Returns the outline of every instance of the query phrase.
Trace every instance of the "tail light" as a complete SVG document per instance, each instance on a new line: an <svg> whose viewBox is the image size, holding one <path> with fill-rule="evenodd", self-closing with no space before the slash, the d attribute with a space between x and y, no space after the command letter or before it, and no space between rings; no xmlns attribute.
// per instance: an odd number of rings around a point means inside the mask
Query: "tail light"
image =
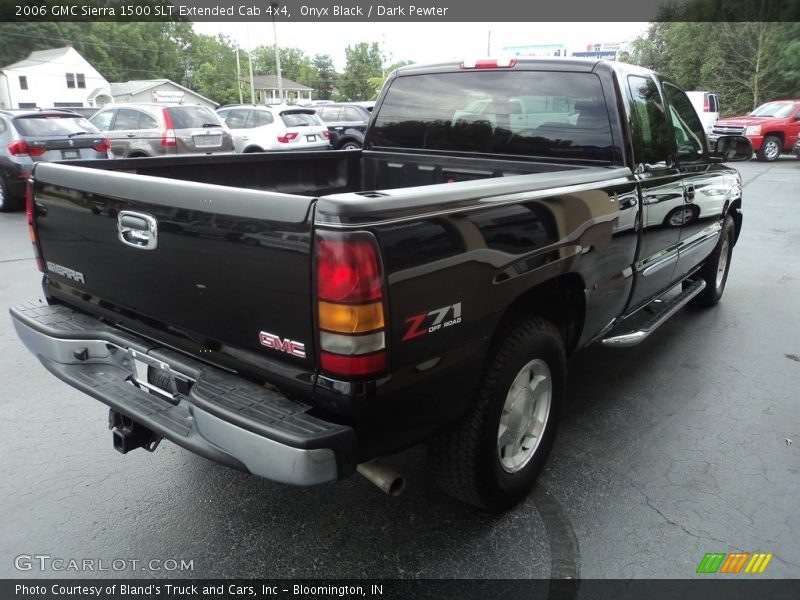
<svg viewBox="0 0 800 600"><path fill-rule="evenodd" d="M704 99L703 108L703 112L709 112L709 100L707 96Z"/></svg>
<svg viewBox="0 0 800 600"><path fill-rule="evenodd" d="M33 180L29 179L26 185L25 197L26 201L26 212L29 236L33 246L37 267L41 272L45 273L44 264L39 247L38 238L38 232L34 216L33 185Z"/></svg>
<svg viewBox="0 0 800 600"><path fill-rule="evenodd" d="M280 143L288 143L297 138L298 136L299 135L295 132L291 132L293 133L287 133L282 136L278 136L277 139Z"/></svg>
<svg viewBox="0 0 800 600"><path fill-rule="evenodd" d="M320 332L320 363L323 371L332 375L358 377L377 374L387 368L386 346L386 331L383 275L375 239L366 232L348 233L319 232L316 248L316 271L317 313Z"/></svg>
<svg viewBox="0 0 800 600"><path fill-rule="evenodd" d="M111 146L110 142L108 138L103 138L101 141L93 145L94 150L98 152L107 152L111 150Z"/></svg>
<svg viewBox="0 0 800 600"><path fill-rule="evenodd" d="M162 133L161 145L165 147L173 147L177 146L176 134L175 133L171 116L167 108L163 108L163 114L165 129Z"/></svg>
<svg viewBox="0 0 800 600"><path fill-rule="evenodd" d="M330 134L328 130L324 130L322 133L322 136L326 139L330 139Z"/></svg>
<svg viewBox="0 0 800 600"><path fill-rule="evenodd" d="M31 146L24 140L19 140L8 145L8 150L11 155L16 156L25 156L36 157L41 156L46 152L46 148L43 146Z"/></svg>

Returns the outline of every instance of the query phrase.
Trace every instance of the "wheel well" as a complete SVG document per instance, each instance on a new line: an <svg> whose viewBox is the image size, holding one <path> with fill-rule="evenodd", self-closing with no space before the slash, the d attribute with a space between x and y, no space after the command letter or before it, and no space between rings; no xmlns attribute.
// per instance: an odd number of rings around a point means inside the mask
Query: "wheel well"
<svg viewBox="0 0 800 600"><path fill-rule="evenodd" d="M127 158L141 158L148 157L147 153L141 152L134 152L130 154L129 154Z"/></svg>
<svg viewBox="0 0 800 600"><path fill-rule="evenodd" d="M562 275L542 283L528 290L519 296L506 310L501 321L519 314L524 314L542 317L553 323L561 332L567 354L571 354L575 349L580 338L584 324L586 310L585 303L585 286L581 277L573 273Z"/></svg>
<svg viewBox="0 0 800 600"><path fill-rule="evenodd" d="M261 152L265 151L260 147L256 146L249 146L243 150L243 153L250 153Z"/></svg>
<svg viewBox="0 0 800 600"><path fill-rule="evenodd" d="M769 132L764 134L764 140L768 137L775 137L780 139L782 148L785 143L785 137L783 132L777 131L775 132Z"/></svg>

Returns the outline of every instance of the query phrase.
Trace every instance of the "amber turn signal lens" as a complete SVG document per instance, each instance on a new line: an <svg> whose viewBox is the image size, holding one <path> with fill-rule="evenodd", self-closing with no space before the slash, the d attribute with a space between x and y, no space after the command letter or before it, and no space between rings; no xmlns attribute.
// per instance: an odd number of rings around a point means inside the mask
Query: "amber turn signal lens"
<svg viewBox="0 0 800 600"><path fill-rule="evenodd" d="M348 305L320 301L318 304L319 308L319 325L322 330L341 333L361 333L373 331L384 327L384 318L382 302L377 302L366 304Z"/></svg>

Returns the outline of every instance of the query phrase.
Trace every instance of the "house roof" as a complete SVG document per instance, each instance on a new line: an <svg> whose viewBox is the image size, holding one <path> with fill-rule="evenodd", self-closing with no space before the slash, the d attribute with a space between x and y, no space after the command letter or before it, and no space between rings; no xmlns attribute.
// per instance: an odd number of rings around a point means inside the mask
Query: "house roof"
<svg viewBox="0 0 800 600"><path fill-rule="evenodd" d="M184 91L194 95L218 107L219 104L209 99L194 91L172 81L168 79L157 79L153 80L134 80L126 82L115 82L110 84L111 88L111 96L116 97L128 95L135 95L164 84L169 84Z"/></svg>
<svg viewBox="0 0 800 600"><path fill-rule="evenodd" d="M253 77L253 84L256 89L278 90L278 79L276 75L262 75ZM313 88L305 86L296 82L290 80L282 76L281 81L283 90L306 91L313 91Z"/></svg>
<svg viewBox="0 0 800 600"><path fill-rule="evenodd" d="M73 48L69 46L64 47L31 52L27 58L1 68L0 70L25 68L31 66L37 66L61 57L69 53Z"/></svg>

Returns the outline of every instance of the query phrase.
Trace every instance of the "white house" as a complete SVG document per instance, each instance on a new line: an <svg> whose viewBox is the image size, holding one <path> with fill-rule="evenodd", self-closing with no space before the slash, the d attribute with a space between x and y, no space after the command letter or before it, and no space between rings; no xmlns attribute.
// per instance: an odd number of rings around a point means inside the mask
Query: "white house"
<svg viewBox="0 0 800 600"><path fill-rule="evenodd" d="M104 77L71 46L33 52L25 59L0 69L0 108L100 107L112 101L109 84Z"/></svg>
<svg viewBox="0 0 800 600"><path fill-rule="evenodd" d="M120 83L111 83L111 93L116 103L140 102L198 104L203 105L214 110L219 104L199 94L168 79L158 79L156 80L137 80Z"/></svg>

